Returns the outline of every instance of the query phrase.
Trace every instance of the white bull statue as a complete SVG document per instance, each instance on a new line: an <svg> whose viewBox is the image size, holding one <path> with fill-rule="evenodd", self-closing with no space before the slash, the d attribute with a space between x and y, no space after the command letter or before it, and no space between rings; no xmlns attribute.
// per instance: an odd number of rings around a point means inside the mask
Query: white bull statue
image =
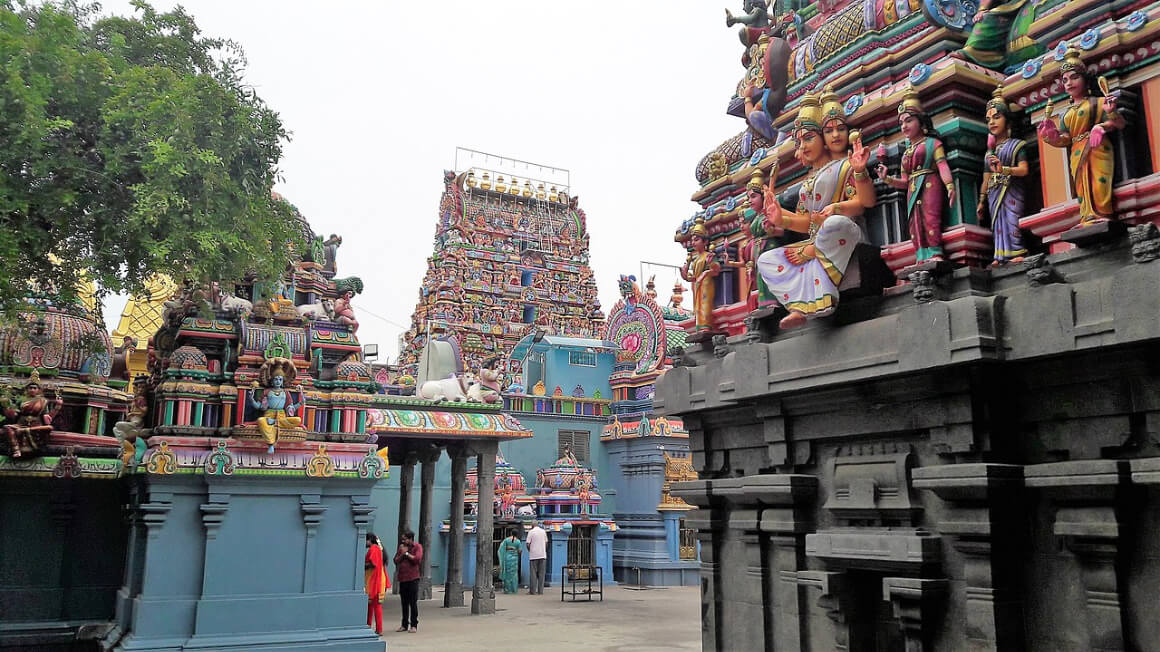
<svg viewBox="0 0 1160 652"><path fill-rule="evenodd" d="M474 379L468 374L459 377L453 374L449 377L439 380L430 380L423 383L419 388L418 395L422 398L438 402L447 401L462 402L467 400L467 393Z"/></svg>

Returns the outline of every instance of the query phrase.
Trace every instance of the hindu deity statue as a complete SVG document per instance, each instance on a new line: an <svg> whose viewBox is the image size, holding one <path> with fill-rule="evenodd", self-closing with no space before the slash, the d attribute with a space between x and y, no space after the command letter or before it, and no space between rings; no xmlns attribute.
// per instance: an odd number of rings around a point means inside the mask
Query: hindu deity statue
<svg viewBox="0 0 1160 652"><path fill-rule="evenodd" d="M837 305L840 283L855 247L861 240L861 229L851 217L861 215L863 209L856 185L867 177L865 167L868 155L856 142L856 154L849 159L835 158L825 142L823 125L824 115L819 96L808 92L802 99L793 126L798 158L812 170L799 189L799 200L796 213L785 215L773 190L774 179L770 179L763 205L767 229L781 228L807 234L807 239L763 253L757 261L758 270L774 297L789 313L778 325L784 330L804 326L808 319L831 314Z"/></svg>
<svg viewBox="0 0 1160 652"><path fill-rule="evenodd" d="M323 270L332 274L336 272L336 262L337 250L343 241L341 237L335 234L330 234L328 238L322 243L324 250L324 259Z"/></svg>
<svg viewBox="0 0 1160 652"><path fill-rule="evenodd" d="M1075 48L1068 48L1061 66L1060 78L1069 97L1069 105L1058 125L1050 100L1047 107L1047 118L1038 126L1039 135L1048 145L1059 148L1070 148L1070 169L1072 184L1079 204L1080 228L1114 219L1113 195L1114 153L1107 132L1123 129L1127 122L1117 111L1117 96L1108 92L1106 79L1098 78L1098 88L1103 97L1093 95L1097 87Z"/></svg>
<svg viewBox="0 0 1160 652"><path fill-rule="evenodd" d="M1008 45L1011 29L1018 15L1029 0L981 0L970 35L965 45L957 54L983 66L994 69L1003 69L1009 62Z"/></svg>
<svg viewBox="0 0 1160 652"><path fill-rule="evenodd" d="M776 303L765 282L757 272L756 261L764 253L775 248L781 244L781 237L785 234L784 229L776 228L767 231L763 207L765 199L764 194L765 182L762 170L755 170L746 186L747 205L743 213L743 224L751 237L739 249L739 261L733 262L726 261L727 265L739 268L741 279L739 294L742 301L746 301L755 284L758 295L758 309ZM771 177L776 177L778 168L775 164L771 172Z"/></svg>
<svg viewBox="0 0 1160 652"><path fill-rule="evenodd" d="M695 321L695 327L699 331L712 329L712 312L715 296L715 277L720 273L721 267L714 253L707 251L708 233L704 223L704 219L699 217L690 231L691 250L685 264L680 271L681 278L692 284Z"/></svg>
<svg viewBox="0 0 1160 652"><path fill-rule="evenodd" d="M573 452L572 448L570 444L565 444L562 456L555 461L554 465L578 467L579 463Z"/></svg>
<svg viewBox="0 0 1160 652"><path fill-rule="evenodd" d="M22 457L25 453L34 454L43 446L52 430L52 421L63 405L62 400L58 397L50 401L42 392L38 370L33 369L22 395L14 400L7 396L0 396L0 404L7 422L0 428L4 432L9 448L9 455L13 458Z"/></svg>
<svg viewBox="0 0 1160 652"><path fill-rule="evenodd" d="M502 374L498 367L500 358L493 356L482 363L479 372L479 384L481 388L481 397L485 403L495 403L500 401L501 381Z"/></svg>
<svg viewBox="0 0 1160 652"><path fill-rule="evenodd" d="M1027 252L1023 243L1018 219L1023 218L1026 192L1025 180L1031 170L1026 151L1026 142L1012 137L1012 123L1018 114L1003 98L1003 88L1001 84L994 90L992 99L986 104L986 120L989 133L987 151L984 158L984 173L978 208L980 222L990 212L994 243L994 255L993 266L1005 263L1022 261Z"/></svg>
<svg viewBox="0 0 1160 652"><path fill-rule="evenodd" d="M258 428L268 445L268 452L273 453L275 444L282 430L301 428L302 418L296 415L297 410L304 406L303 394L300 385L297 389L298 397L296 403L284 385L288 382L292 382L296 377L296 368L289 358L274 357L266 360L259 370L259 380L266 389L262 392L261 400L257 400L257 382L250 393L249 403L252 408L264 411L257 422Z"/></svg>
<svg viewBox="0 0 1160 652"><path fill-rule="evenodd" d="M942 142L937 137L930 116L924 111L915 89L910 87L897 111L902 132L909 142L901 160L901 177L890 176L884 163L878 163L877 176L890 187L907 190L907 211L910 235L915 249L916 262L943 260L942 239L943 216L949 202L953 202L955 194L953 180ZM885 147L879 146L879 160L885 159ZM936 175L941 179L941 183L935 179Z"/></svg>
<svg viewBox="0 0 1160 652"><path fill-rule="evenodd" d="M725 9L727 27L731 27L736 24L740 24L744 26L739 32L739 37L742 43L747 47L755 43L764 34L768 34L770 26L768 7L764 0L744 0L743 5L744 16L734 16L728 8Z"/></svg>
<svg viewBox="0 0 1160 652"><path fill-rule="evenodd" d="M337 322L351 326L352 332L357 332L359 324L355 317L351 301L354 295L352 290L348 289L343 292L339 298L334 301L333 310Z"/></svg>

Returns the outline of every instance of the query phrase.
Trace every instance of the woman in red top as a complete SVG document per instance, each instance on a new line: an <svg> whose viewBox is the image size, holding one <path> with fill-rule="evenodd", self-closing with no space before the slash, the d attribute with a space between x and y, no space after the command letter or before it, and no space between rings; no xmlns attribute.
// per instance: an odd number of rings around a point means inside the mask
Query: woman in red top
<svg viewBox="0 0 1160 652"><path fill-rule="evenodd" d="M399 547L394 557L394 562L396 566L396 580L399 584L399 591L402 607L402 626L396 631L401 632L408 631L413 633L417 632L418 618L417 600L420 571L420 566L424 552L421 544L414 541L414 533L407 529L401 535ZM408 630L408 619L411 625Z"/></svg>
<svg viewBox="0 0 1160 652"><path fill-rule="evenodd" d="M382 546L376 535L368 533L366 537L367 552L365 558L365 591L368 597L367 624L371 627L373 618L376 634L382 635L382 603L385 598L386 589L390 588L389 578L385 572Z"/></svg>

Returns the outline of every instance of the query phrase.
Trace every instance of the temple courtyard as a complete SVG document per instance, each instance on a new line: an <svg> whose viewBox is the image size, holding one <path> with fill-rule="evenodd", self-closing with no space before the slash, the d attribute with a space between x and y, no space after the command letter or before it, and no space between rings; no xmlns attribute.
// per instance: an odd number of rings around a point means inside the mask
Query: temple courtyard
<svg viewBox="0 0 1160 652"><path fill-rule="evenodd" d="M389 651L522 650L645 652L655 650L701 650L699 587L668 587L637 590L621 587L605 587L604 601L561 602L558 587L546 587L543 596L530 596L523 590L514 596L496 592L496 614L488 616L472 616L469 608L442 609L443 590L435 588L433 600L420 601L420 624L418 633L396 633L400 611L399 596L390 594L384 604L384 637Z"/></svg>

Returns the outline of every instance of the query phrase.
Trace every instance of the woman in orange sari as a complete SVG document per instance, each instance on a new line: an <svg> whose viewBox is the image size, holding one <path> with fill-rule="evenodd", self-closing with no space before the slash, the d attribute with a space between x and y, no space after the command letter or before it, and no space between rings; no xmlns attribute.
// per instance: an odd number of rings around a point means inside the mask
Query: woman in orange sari
<svg viewBox="0 0 1160 652"><path fill-rule="evenodd" d="M1080 228L1114 219L1113 186L1115 159L1108 132L1123 129L1126 120L1116 111L1116 95L1106 95L1102 98L1096 95L1092 78L1081 59L1078 50L1069 47L1061 66L1061 80L1070 100L1069 106L1062 116L1062 125L1057 125L1048 102L1048 115L1039 127L1039 133L1045 143L1058 148L1070 148L1070 169L1074 191L1079 205Z"/></svg>
<svg viewBox="0 0 1160 652"><path fill-rule="evenodd" d="M366 537L367 552L365 558L365 591L368 597L367 622L368 626L374 625L376 634L382 635L382 621L383 617L382 606L386 591L391 586L384 568L383 557L383 549L376 535L368 533Z"/></svg>

